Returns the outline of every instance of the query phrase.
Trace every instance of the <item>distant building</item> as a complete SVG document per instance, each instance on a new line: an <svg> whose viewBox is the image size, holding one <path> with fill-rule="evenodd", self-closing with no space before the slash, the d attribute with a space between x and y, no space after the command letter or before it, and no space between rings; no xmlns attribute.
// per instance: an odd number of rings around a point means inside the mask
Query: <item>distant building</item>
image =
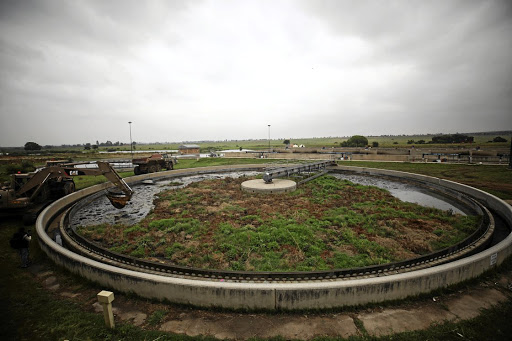
<svg viewBox="0 0 512 341"><path fill-rule="evenodd" d="M200 153L200 147L199 145L191 144L185 144L180 146L179 146L178 150L180 155L199 155Z"/></svg>

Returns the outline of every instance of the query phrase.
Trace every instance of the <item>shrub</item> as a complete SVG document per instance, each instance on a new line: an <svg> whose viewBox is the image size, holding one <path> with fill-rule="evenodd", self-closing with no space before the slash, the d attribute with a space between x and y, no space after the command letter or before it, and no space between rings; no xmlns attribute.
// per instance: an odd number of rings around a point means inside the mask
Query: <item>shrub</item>
<svg viewBox="0 0 512 341"><path fill-rule="evenodd" d="M354 135L346 141L342 142L341 145L343 147L364 147L368 145L368 140L366 137L359 135Z"/></svg>
<svg viewBox="0 0 512 341"><path fill-rule="evenodd" d="M24 149L27 151L31 151L40 150L43 148L40 145L34 142L28 142L24 145Z"/></svg>
<svg viewBox="0 0 512 341"><path fill-rule="evenodd" d="M32 172L36 169L33 163L27 160L23 160L21 163L13 164L8 164L5 169L8 174L14 174L19 172L24 173Z"/></svg>

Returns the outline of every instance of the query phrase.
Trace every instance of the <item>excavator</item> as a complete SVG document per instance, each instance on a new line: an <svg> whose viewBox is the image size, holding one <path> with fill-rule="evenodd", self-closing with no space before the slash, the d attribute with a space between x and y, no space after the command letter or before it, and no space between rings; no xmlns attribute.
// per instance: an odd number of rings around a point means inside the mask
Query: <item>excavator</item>
<svg viewBox="0 0 512 341"><path fill-rule="evenodd" d="M112 205L116 208L120 209L124 207L133 195L133 191L112 167L108 162L96 161L97 168L87 168L75 167L84 163L72 163L51 165L30 173L11 175L11 183L6 183L0 187L0 215L21 215L25 224L32 224L41 210L50 203L75 191L75 184L73 180L73 176L92 175L102 175L115 185L117 190L107 190L106 195Z"/></svg>

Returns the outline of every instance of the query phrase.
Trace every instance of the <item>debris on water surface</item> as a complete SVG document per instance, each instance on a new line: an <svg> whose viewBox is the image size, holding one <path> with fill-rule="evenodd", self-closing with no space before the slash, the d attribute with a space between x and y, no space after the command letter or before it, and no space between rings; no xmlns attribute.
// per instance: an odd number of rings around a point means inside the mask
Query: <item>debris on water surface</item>
<svg viewBox="0 0 512 341"><path fill-rule="evenodd" d="M260 173L257 172L249 172L245 173L237 172L230 172L232 173L211 174L187 176L176 179L169 179L156 181L148 179L137 185L133 186L134 193L131 199L123 209L117 209L111 206L107 198L102 195L78 211L71 220L71 227L96 225L105 223L110 224L122 224L128 226L134 225L143 219L154 207L153 201L160 192L173 188L183 188L194 182L199 182L208 179L213 179L236 178L248 175L252 176Z"/></svg>

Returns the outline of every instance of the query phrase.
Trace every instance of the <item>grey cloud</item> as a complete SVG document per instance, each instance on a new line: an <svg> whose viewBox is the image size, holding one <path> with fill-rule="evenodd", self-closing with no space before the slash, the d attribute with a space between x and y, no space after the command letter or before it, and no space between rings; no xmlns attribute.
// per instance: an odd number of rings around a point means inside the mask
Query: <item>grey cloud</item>
<svg viewBox="0 0 512 341"><path fill-rule="evenodd" d="M162 33L162 27L187 8L179 2L131 1L62 1L52 0L50 1L35 1L31 2L17 1L4 3L2 8L1 27L4 34L16 40L27 40L38 45L52 45L63 46L91 53L97 50L103 53L120 54L129 53L129 47Z"/></svg>
<svg viewBox="0 0 512 341"><path fill-rule="evenodd" d="M279 137L393 133L503 129L512 128L510 113L512 106L512 6L509 1L343 1L336 0L294 1L73 1L39 0L35 1L0 1L0 145L23 144L30 136L41 137L36 141L43 144L126 139L125 121L132 120L135 140L179 140L265 137L267 124L272 124L272 130ZM11 124L27 124L27 136L13 133L2 123L8 118ZM58 134L46 128L55 120L63 123Z"/></svg>
<svg viewBox="0 0 512 341"><path fill-rule="evenodd" d="M512 87L512 65L511 61L512 47L512 4L508 1L399 1L391 2L371 1L347 2L333 1L304 2L305 8L323 21L329 29L339 35L359 35L372 44L375 53L358 62L364 65L375 61L398 65L403 63L411 65L416 74L413 78L396 85L396 91L385 92L380 99L396 103L422 124L428 124L428 120L447 121L451 128L484 126L485 122L493 121L499 124L512 124L510 113L512 102L510 95ZM451 120L452 115L458 117Z"/></svg>

